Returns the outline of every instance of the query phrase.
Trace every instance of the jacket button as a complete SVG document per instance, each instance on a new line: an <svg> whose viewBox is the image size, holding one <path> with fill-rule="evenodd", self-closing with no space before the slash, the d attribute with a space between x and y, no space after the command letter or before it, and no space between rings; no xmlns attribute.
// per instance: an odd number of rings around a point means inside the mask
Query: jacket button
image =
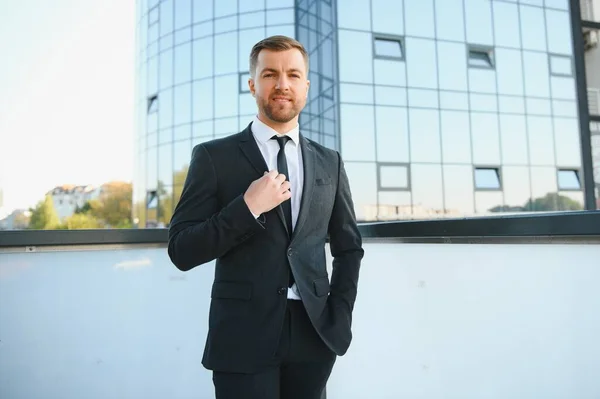
<svg viewBox="0 0 600 399"><path fill-rule="evenodd" d="M288 256L292 256L292 254L293 252L291 248L287 250L289 251L287 252Z"/></svg>
<svg viewBox="0 0 600 399"><path fill-rule="evenodd" d="M279 288L277 292L280 295L282 295L286 293L287 289L284 287L280 288Z"/></svg>

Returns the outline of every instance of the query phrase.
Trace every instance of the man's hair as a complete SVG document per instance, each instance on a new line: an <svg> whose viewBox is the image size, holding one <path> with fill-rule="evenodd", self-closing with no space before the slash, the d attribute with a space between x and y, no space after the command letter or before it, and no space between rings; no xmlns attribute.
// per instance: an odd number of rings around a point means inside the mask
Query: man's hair
<svg viewBox="0 0 600 399"><path fill-rule="evenodd" d="M308 73L309 61L309 57L307 52L303 45L295 39L281 35L274 35L276 36L271 36L264 39L255 44L252 49L250 55L250 75L254 77L258 60L259 53L264 49L275 51L283 51L292 49L296 49L300 51L304 59L307 71Z"/></svg>

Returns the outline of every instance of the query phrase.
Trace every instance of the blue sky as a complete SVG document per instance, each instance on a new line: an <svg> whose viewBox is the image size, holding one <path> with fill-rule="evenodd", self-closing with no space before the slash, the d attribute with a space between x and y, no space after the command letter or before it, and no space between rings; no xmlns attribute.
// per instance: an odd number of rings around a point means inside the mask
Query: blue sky
<svg viewBox="0 0 600 399"><path fill-rule="evenodd" d="M0 0L0 85L2 92L0 99L0 185L4 192L4 211L32 206L44 196L45 192L60 184L100 184L115 179L128 181L132 179L133 162L135 47L135 0Z"/></svg>

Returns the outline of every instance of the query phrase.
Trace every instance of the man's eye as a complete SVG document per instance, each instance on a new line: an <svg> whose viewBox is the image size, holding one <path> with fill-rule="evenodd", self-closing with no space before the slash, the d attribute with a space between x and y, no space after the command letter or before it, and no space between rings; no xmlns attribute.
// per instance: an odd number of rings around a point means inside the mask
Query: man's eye
<svg viewBox="0 0 600 399"><path fill-rule="evenodd" d="M265 74L264 77L271 77L274 75L272 74Z"/></svg>

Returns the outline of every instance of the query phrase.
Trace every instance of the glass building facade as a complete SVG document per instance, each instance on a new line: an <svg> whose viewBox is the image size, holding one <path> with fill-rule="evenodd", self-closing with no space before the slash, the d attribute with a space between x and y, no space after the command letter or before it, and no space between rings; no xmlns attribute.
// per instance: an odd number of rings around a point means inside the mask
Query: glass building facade
<svg viewBox="0 0 600 399"><path fill-rule="evenodd" d="M584 209L584 186L569 4L567 0L218 0L138 0L137 59L137 123L134 189L134 218L139 226L166 226L181 192L194 144L239 132L251 122L257 107L247 88L249 52L254 44L268 35L281 34L296 38L310 51L310 97L300 119L301 132L309 138L341 152L351 184L358 219L364 221L481 215L493 213Z"/></svg>

